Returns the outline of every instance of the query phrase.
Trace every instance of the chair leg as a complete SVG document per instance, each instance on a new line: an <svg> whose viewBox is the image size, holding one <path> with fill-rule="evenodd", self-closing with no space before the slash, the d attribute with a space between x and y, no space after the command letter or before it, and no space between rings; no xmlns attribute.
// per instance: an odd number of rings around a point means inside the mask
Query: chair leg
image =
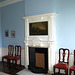
<svg viewBox="0 0 75 75"><path fill-rule="evenodd" d="M15 60L16 70L17 68L17 60Z"/></svg>
<svg viewBox="0 0 75 75"><path fill-rule="evenodd" d="M68 73L68 68L67 70L67 75Z"/></svg>
<svg viewBox="0 0 75 75"><path fill-rule="evenodd" d="M70 70L70 75L71 75L71 68Z"/></svg>
<svg viewBox="0 0 75 75"><path fill-rule="evenodd" d="M9 68L9 60L7 58L7 64Z"/></svg>
<svg viewBox="0 0 75 75"><path fill-rule="evenodd" d="M21 58L20 60L20 67L21 65Z"/></svg>
<svg viewBox="0 0 75 75"><path fill-rule="evenodd" d="M67 70L67 75L68 75L68 68Z"/></svg>
<svg viewBox="0 0 75 75"><path fill-rule="evenodd" d="M3 67L4 65L4 59L2 57Z"/></svg>
<svg viewBox="0 0 75 75"><path fill-rule="evenodd" d="M65 75L68 75L68 71L66 69L65 71Z"/></svg>
<svg viewBox="0 0 75 75"><path fill-rule="evenodd" d="M59 75L60 73L60 68L58 73Z"/></svg>
<svg viewBox="0 0 75 75"><path fill-rule="evenodd" d="M55 75L55 66L54 68L54 75Z"/></svg>

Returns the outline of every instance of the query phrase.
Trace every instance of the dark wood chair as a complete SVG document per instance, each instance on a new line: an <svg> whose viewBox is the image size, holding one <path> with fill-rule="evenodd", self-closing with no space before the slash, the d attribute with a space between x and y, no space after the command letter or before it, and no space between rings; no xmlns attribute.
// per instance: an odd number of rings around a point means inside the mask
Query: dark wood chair
<svg viewBox="0 0 75 75"><path fill-rule="evenodd" d="M17 69L17 61L20 60L20 66L21 64L21 46L17 45L15 47L15 56L11 56L8 58L9 62L9 66L10 64L11 59L13 61L15 61L16 67Z"/></svg>
<svg viewBox="0 0 75 75"><path fill-rule="evenodd" d="M8 55L2 56L2 61L4 66L4 59L7 59L8 62L8 58L11 56L13 56L14 52L14 46L12 45L8 45Z"/></svg>
<svg viewBox="0 0 75 75"><path fill-rule="evenodd" d="M71 75L71 72L74 71L74 75L75 75L75 49L74 51L74 65L70 67L70 75Z"/></svg>
<svg viewBox="0 0 75 75"><path fill-rule="evenodd" d="M58 63L54 65L54 75L55 75L55 69L56 67L59 71L58 73L60 73L60 68L61 69L65 70L65 75L68 75L68 71L69 59L69 49L60 48L59 51L59 62Z"/></svg>

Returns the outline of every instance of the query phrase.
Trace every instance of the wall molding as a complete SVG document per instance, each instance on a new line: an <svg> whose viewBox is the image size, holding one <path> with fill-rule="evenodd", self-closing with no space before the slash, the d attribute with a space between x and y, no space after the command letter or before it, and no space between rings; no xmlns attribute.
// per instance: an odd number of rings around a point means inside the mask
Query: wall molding
<svg viewBox="0 0 75 75"><path fill-rule="evenodd" d="M12 4L17 2L24 1L22 0L6 0L2 2L0 2L0 7L1 7Z"/></svg>

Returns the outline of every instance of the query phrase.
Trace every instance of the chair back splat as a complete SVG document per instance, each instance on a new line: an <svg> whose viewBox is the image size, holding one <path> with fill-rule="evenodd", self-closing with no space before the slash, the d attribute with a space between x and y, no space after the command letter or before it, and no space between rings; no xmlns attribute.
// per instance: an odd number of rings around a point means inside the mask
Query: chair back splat
<svg viewBox="0 0 75 75"><path fill-rule="evenodd" d="M70 54L69 49L66 49L60 48L59 51L59 63L64 63L69 64L69 52Z"/></svg>
<svg viewBox="0 0 75 75"><path fill-rule="evenodd" d="M55 68L58 68L59 70L58 74L59 72L60 74L60 69L61 69L65 70L65 74L68 75L68 71L69 59L69 53L70 53L69 49L60 48L59 51L59 59L58 63L54 65L54 75L55 73Z"/></svg>
<svg viewBox="0 0 75 75"><path fill-rule="evenodd" d="M13 45L9 45L8 48L8 54L9 56L13 56L14 52L14 46Z"/></svg>
<svg viewBox="0 0 75 75"><path fill-rule="evenodd" d="M21 58L21 46L16 45L15 48L15 56L20 56Z"/></svg>

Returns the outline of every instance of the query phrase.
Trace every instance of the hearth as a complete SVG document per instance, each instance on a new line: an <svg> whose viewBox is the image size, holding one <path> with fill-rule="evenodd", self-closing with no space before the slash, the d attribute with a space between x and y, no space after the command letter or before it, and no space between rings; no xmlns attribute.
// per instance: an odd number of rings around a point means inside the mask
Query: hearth
<svg viewBox="0 0 75 75"><path fill-rule="evenodd" d="M28 70L29 68L32 72L39 73L47 73L48 71L48 48L41 48L33 47L29 47L29 61Z"/></svg>

